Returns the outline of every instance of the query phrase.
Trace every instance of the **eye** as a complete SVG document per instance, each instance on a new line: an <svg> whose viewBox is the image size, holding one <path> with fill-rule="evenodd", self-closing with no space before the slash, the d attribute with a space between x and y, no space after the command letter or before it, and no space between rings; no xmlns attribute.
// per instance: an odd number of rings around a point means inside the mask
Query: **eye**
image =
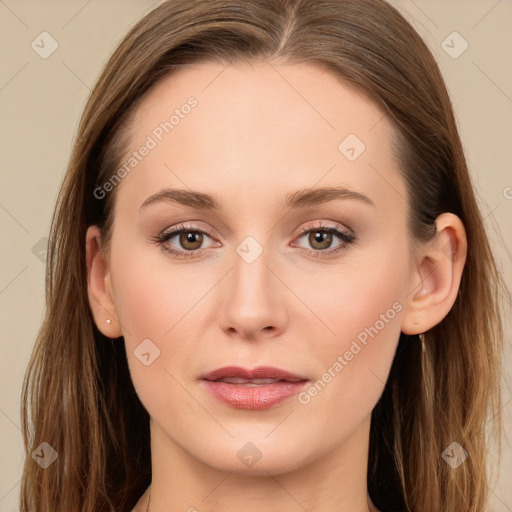
<svg viewBox="0 0 512 512"><path fill-rule="evenodd" d="M202 246L206 238L211 238L208 232L193 225L185 225L181 224L169 230L163 232L152 240L161 246L163 250L177 257L195 257L202 254ZM176 239L177 246L170 243L171 239Z"/></svg>
<svg viewBox="0 0 512 512"><path fill-rule="evenodd" d="M315 257L327 256L332 255L347 249L348 245L354 243L355 239L354 234L346 230L320 223L319 225L313 227L308 226L301 230L301 235L298 240L305 239L312 249L303 249L309 254ZM338 245L332 246L335 241ZM296 246L295 242L292 246Z"/></svg>
<svg viewBox="0 0 512 512"><path fill-rule="evenodd" d="M356 239L355 235L350 231L341 229L337 227L320 223L318 226L308 226L302 229L298 240L305 239L312 249L301 247L295 242L290 245L297 247L301 250L314 257L327 257L347 249L349 244L352 244ZM206 238L212 238L208 232L196 226L181 224L161 233L152 239L153 242L161 246L164 251L178 258L188 258L201 256L206 249L202 247ZM333 248L333 243L338 243ZM174 243L170 243L174 239L176 239Z"/></svg>

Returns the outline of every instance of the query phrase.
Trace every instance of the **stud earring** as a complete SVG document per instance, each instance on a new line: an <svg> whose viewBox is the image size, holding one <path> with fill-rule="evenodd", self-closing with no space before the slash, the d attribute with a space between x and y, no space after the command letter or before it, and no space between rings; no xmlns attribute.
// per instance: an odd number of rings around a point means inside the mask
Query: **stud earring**
<svg viewBox="0 0 512 512"><path fill-rule="evenodd" d="M108 325L111 325L111 319L108 319L104 322Z"/></svg>

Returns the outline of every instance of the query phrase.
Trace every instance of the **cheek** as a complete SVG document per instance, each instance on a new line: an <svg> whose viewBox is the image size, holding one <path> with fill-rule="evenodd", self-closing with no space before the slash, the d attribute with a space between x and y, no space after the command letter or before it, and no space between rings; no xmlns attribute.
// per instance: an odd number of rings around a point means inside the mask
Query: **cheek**
<svg viewBox="0 0 512 512"><path fill-rule="evenodd" d="M184 374L194 360L200 359L201 348L197 342L201 338L200 326L206 317L205 310L208 306L208 293L218 280L214 276L204 273L198 275L197 269L188 268L184 265L172 266L160 253L158 249L144 250L132 250L129 258L125 258L119 245L118 251L112 250L112 280L117 314L122 327L128 362L133 382L141 400L151 408L161 396L172 394L175 389L179 388L173 376L182 382Z"/></svg>
<svg viewBox="0 0 512 512"><path fill-rule="evenodd" d="M113 258L113 273L112 278L117 312L125 334L125 340L131 345L139 343L145 338L153 338L161 341L172 340L173 334L194 318L194 310L214 282L210 285L207 275L199 277L197 271L181 265L174 268L160 253L158 249L153 248L149 251L132 251L130 258Z"/></svg>
<svg viewBox="0 0 512 512"><path fill-rule="evenodd" d="M315 344L314 351L317 368L317 379L299 398L299 402L317 412L311 418L325 410L339 420L331 425L338 425L351 422L355 425L371 412L382 392L389 373L400 334L400 322L408 276L408 251L404 243L390 250L383 246L381 250L372 254L372 259L339 269L335 274L322 277L316 276L303 281L301 295L309 298L311 307L323 323L323 342Z"/></svg>
<svg viewBox="0 0 512 512"><path fill-rule="evenodd" d="M358 339L363 343L369 336L368 331L382 339L395 339L400 330L400 314L403 309L409 275L408 251L406 247L386 243L370 254L362 254L351 255L331 272L304 273L300 280L296 280L294 288L298 296L303 297L318 320L318 333L322 335L324 342L322 346L326 353L342 350L349 346L352 340ZM394 250L387 249L388 245L394 245Z"/></svg>

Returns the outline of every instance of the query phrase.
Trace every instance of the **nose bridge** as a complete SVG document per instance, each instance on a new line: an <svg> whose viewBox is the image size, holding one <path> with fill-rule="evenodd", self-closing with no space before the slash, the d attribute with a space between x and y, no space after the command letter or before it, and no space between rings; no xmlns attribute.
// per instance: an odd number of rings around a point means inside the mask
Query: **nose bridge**
<svg viewBox="0 0 512 512"><path fill-rule="evenodd" d="M220 317L224 329L237 330L243 337L253 337L265 329L282 330L285 319L282 290L279 290L280 284L270 269L273 258L271 252L252 236L248 236L236 247L233 262L233 269L227 281L225 289L225 299L223 303L223 310Z"/></svg>

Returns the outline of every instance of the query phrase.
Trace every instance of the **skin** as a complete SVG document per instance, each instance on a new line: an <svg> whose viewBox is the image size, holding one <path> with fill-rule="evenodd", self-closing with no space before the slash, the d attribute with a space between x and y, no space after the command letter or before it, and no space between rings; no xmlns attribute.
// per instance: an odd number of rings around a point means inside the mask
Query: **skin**
<svg viewBox="0 0 512 512"><path fill-rule="evenodd" d="M374 103L317 65L293 65L259 62L249 66L202 63L183 70L159 83L139 105L131 130L128 154L138 149L155 128L193 95L199 103L117 186L112 243L105 259L100 251L101 239L97 226L89 227L86 240L90 303L98 329L111 338L123 335L131 375L138 395L150 414L153 475L150 511L202 511L364 512L368 510L366 476L371 412L384 388L401 331L409 334L422 333L441 321L455 301L465 258L466 239L462 222L451 213L437 218L437 236L430 243L418 244L408 235L406 185L391 154L392 127ZM359 334L380 320L395 303L396 312L378 332L308 404L300 404L296 396L268 410L241 410L225 406L204 390L198 378L203 373L227 365L280 367L316 382L350 347ZM284 196L301 188L347 187L367 196L374 205L353 198L293 210L283 207ZM139 209L144 201L164 187L186 188L214 195L222 203L222 211L211 212L164 201ZM166 243L178 250L199 247L194 258L176 258L150 239L182 222L210 232L200 243L180 245L179 235ZM325 255L318 240L298 233L303 226L313 229L320 223L352 231L357 240L336 254ZM367 149L352 163L339 151L338 145L351 133L363 141ZM264 250L256 260L248 264L235 250L248 235L254 238ZM133 354L143 339L149 339L162 351L148 367ZM250 441L263 455L253 467L246 467L236 455ZM147 510L147 490L133 511ZM343 244L333 235L327 250Z"/></svg>

